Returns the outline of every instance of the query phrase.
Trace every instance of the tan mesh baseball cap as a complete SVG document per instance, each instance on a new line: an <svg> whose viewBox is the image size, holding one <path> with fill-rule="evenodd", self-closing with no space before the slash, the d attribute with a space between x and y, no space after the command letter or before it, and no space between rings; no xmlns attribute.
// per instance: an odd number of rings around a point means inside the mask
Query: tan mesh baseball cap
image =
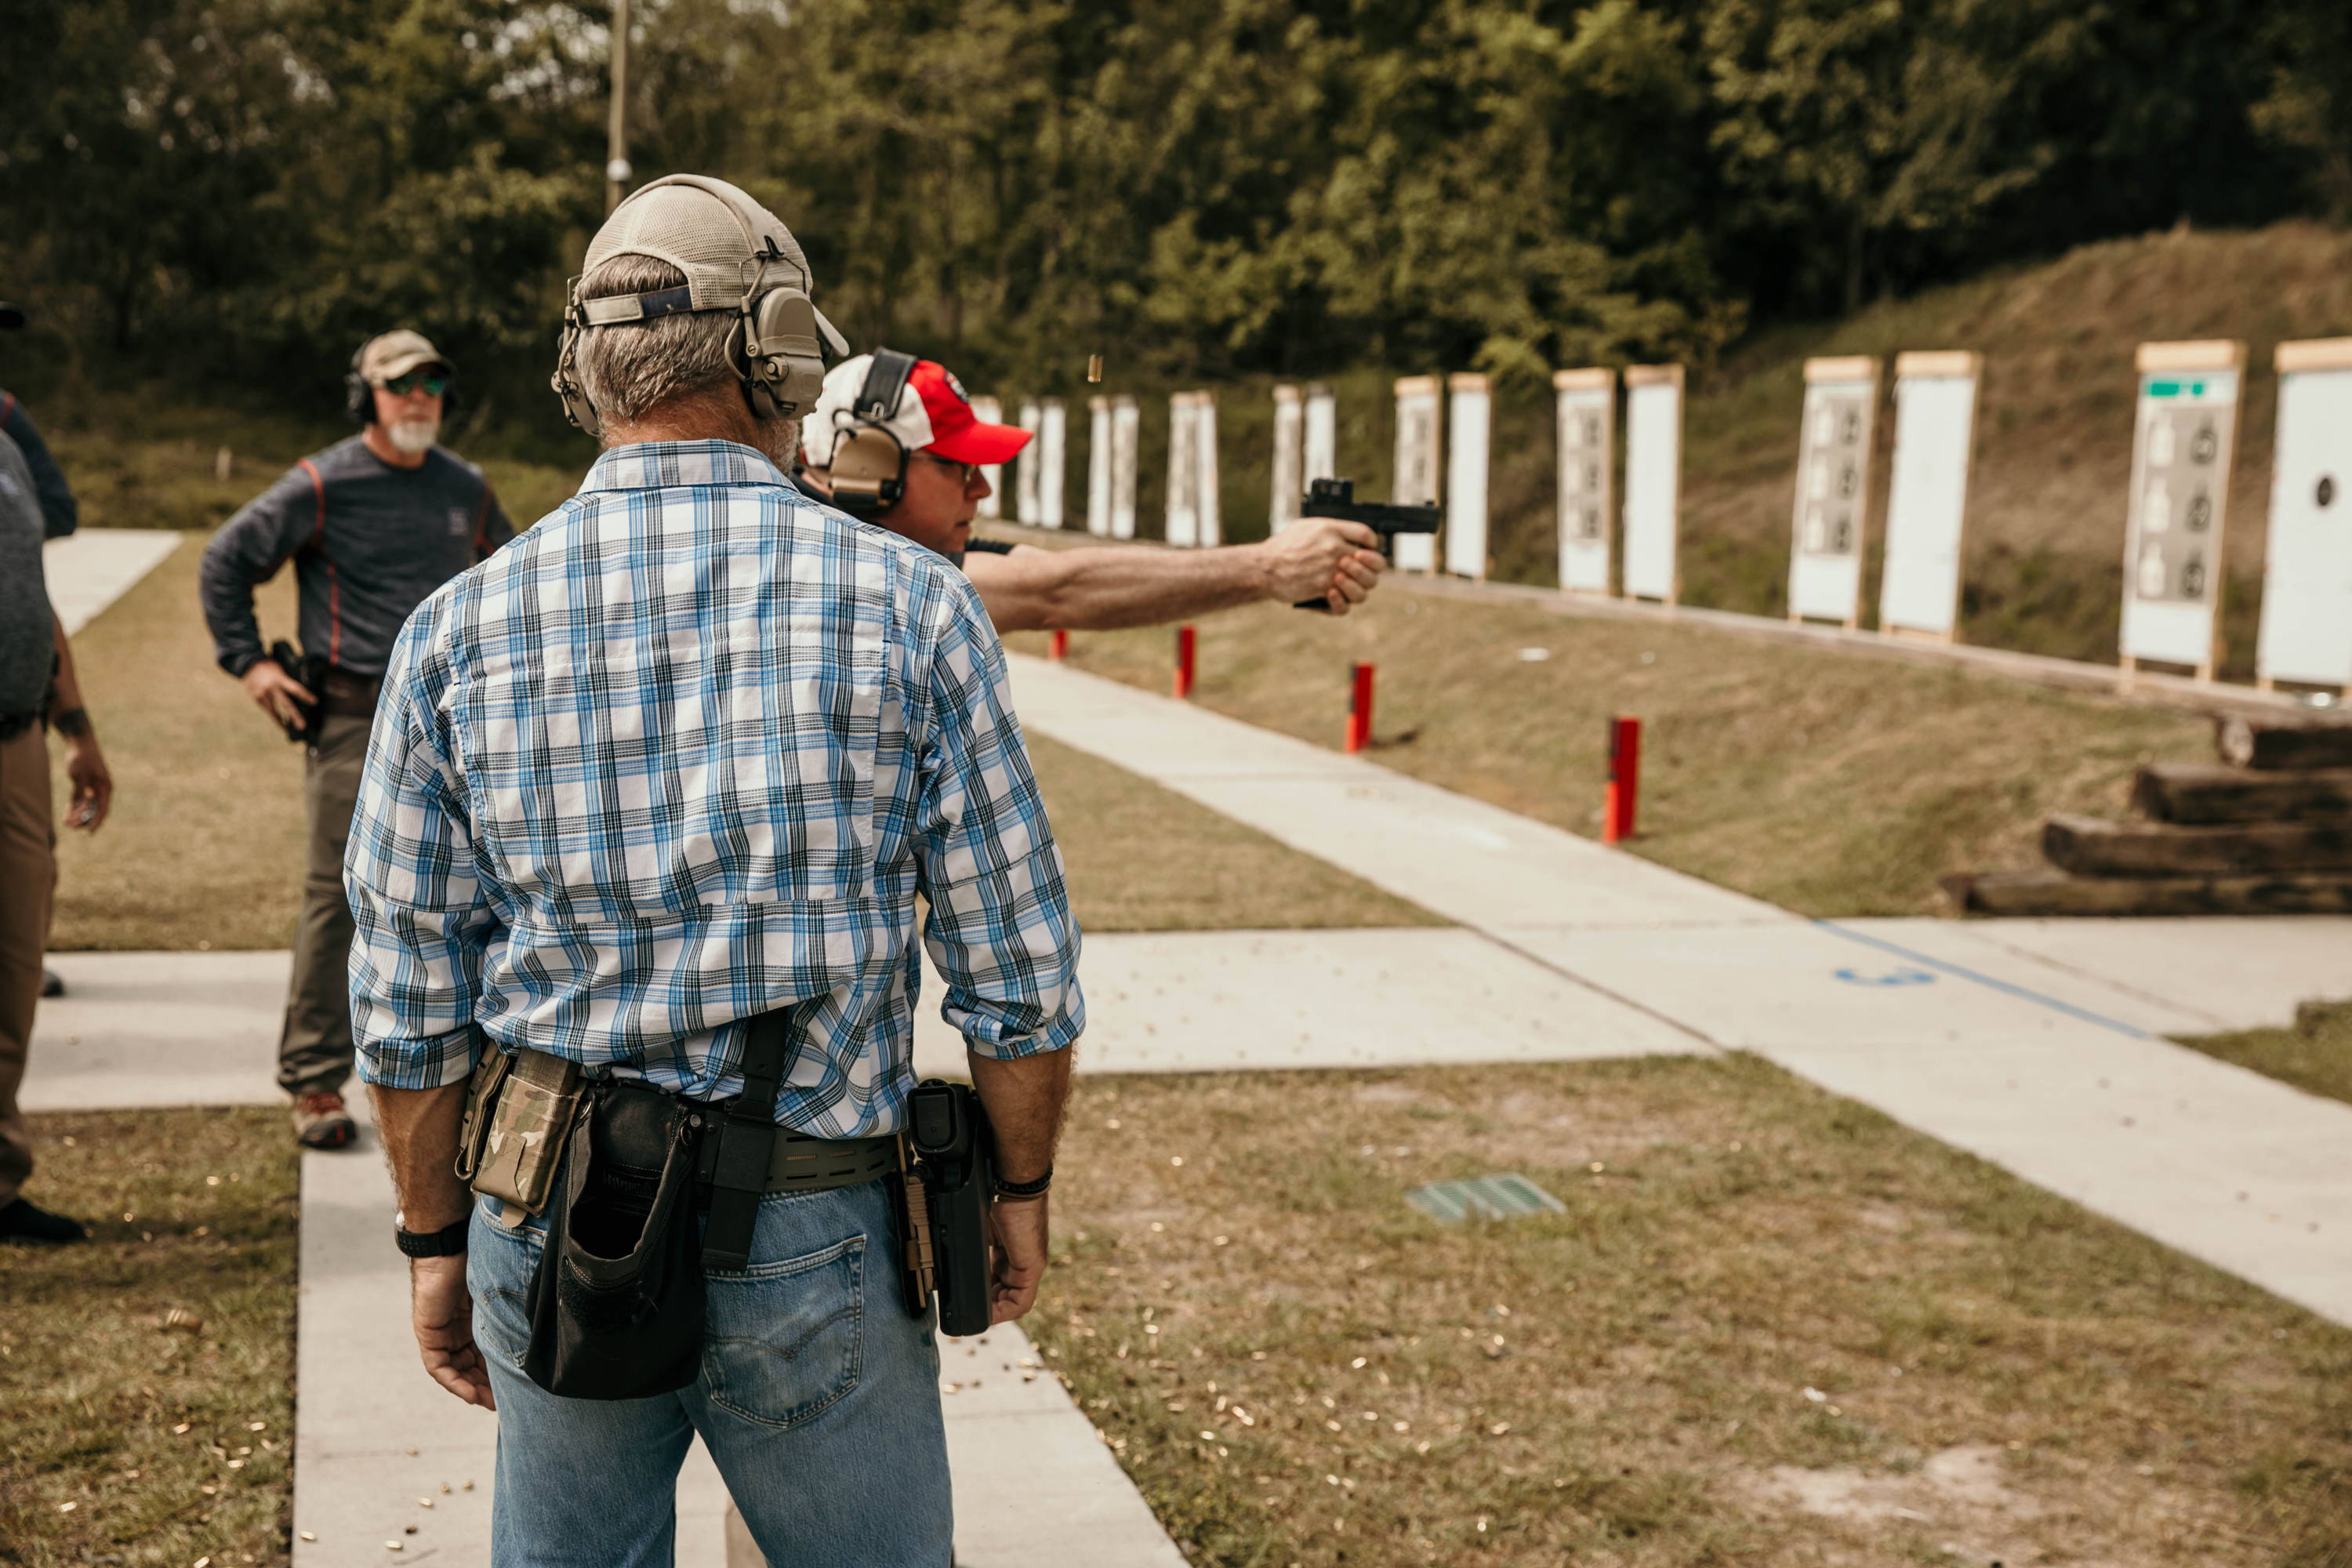
<svg viewBox="0 0 2352 1568"><path fill-rule="evenodd" d="M641 186L616 207L589 244L582 268L583 275L612 257L634 253L665 261L686 275L688 299L681 307L692 310L735 310L755 283L793 283L813 297L814 285L803 252L783 222L747 193L727 182L697 175L670 175ZM586 319L593 323L640 319L634 306L618 312L599 310L583 299ZM815 318L827 343L837 355L847 353L847 342L820 311Z"/></svg>
<svg viewBox="0 0 2352 1568"><path fill-rule="evenodd" d="M368 384L378 387L420 365L436 364L454 373L455 367L423 334L409 329L397 329L371 339L362 349L358 373Z"/></svg>

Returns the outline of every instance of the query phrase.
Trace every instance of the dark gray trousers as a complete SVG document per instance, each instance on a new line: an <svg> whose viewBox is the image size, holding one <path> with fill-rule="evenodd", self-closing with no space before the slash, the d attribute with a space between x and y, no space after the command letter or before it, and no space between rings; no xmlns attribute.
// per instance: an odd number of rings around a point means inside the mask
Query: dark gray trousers
<svg viewBox="0 0 2352 1568"><path fill-rule="evenodd" d="M350 1019L348 959L355 930L341 881L343 858L364 765L371 727L368 718L330 712L324 721L317 744L307 749L305 788L308 836L305 886L279 1051L278 1085L290 1096L341 1089L352 1072L354 1049Z"/></svg>

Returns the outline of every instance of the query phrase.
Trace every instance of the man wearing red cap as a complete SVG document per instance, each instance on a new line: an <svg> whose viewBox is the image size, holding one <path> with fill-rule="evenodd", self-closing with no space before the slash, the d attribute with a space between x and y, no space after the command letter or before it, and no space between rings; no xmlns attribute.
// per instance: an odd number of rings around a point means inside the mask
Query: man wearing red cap
<svg viewBox="0 0 2352 1568"><path fill-rule="evenodd" d="M1260 600L1290 603L1323 596L1336 614L1363 601L1386 566L1374 532L1361 523L1307 518L1267 541L1201 551L1143 551L1097 546L1049 551L971 537L979 502L992 492L982 468L1012 459L1032 438L1028 430L978 420L958 379L938 363L884 352L847 359L830 372L801 436L810 482L820 496L960 563L1000 633L1055 628L1099 630L1161 624ZM880 483L870 456L877 450L884 458Z"/></svg>

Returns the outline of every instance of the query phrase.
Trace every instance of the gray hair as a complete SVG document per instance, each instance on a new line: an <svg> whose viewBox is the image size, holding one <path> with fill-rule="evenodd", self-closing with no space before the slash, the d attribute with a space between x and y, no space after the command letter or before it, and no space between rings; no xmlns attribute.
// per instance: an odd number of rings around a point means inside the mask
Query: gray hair
<svg viewBox="0 0 2352 1568"><path fill-rule="evenodd" d="M648 322L601 326L581 331L575 363L582 386L604 426L635 425L662 405L721 396L739 403L738 370L730 348L740 319L731 313L701 311L674 313ZM622 254L600 263L582 277L578 292L582 300L648 292L685 286L688 278L669 263L638 254ZM797 421L761 421L762 444L791 451L797 446Z"/></svg>

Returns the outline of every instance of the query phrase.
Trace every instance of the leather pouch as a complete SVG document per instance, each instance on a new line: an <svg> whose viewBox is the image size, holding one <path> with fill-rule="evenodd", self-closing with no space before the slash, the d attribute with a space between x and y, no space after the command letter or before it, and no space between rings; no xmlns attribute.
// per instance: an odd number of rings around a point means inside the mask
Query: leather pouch
<svg viewBox="0 0 2352 1568"><path fill-rule="evenodd" d="M512 1230L545 1209L586 1084L580 1065L568 1059L528 1049L517 1052L511 1068L497 1086L470 1178L474 1192L500 1199L499 1223Z"/></svg>

